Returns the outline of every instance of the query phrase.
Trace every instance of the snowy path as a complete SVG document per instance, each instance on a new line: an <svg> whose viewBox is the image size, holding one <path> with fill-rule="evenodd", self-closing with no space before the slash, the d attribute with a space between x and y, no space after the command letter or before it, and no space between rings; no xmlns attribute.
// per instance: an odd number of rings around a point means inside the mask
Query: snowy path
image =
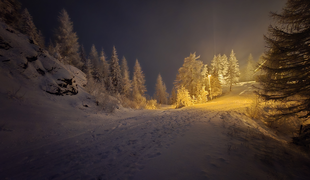
<svg viewBox="0 0 310 180"><path fill-rule="evenodd" d="M310 164L308 155L292 148L285 140L280 138L257 121L253 121L244 114L245 107L249 106L250 102L246 96L240 97L238 90L236 93L202 105L198 105L187 108L177 109L126 111L118 111L115 115L95 114L86 109L78 110L74 107L68 107L59 112L59 107L51 108L51 105L36 107L34 112L32 106L20 105L24 108L15 108L16 104L8 107L0 111L0 115L8 120L0 134L0 158L1 166L0 171L1 179L123 179L198 179L307 179L310 174L309 170ZM22 117L26 117L29 122L25 123ZM47 117L46 113L47 106L49 113ZM16 113L6 113L14 110Z"/></svg>

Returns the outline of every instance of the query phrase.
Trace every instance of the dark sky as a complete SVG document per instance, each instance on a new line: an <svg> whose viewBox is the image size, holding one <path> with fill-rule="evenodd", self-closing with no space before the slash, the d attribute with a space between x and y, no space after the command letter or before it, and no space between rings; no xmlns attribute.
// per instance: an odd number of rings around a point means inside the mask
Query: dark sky
<svg viewBox="0 0 310 180"><path fill-rule="evenodd" d="M79 43L83 45L88 53L93 43L99 52L102 47L109 60L112 50L112 46L116 47L120 60L124 55L128 62L131 73L136 59L138 59L146 76L146 83L149 95L153 95L157 76L160 72L170 94L178 69L182 66L185 57L194 52L199 55L204 63L210 63L214 55L219 53L229 55L233 48L241 66L243 65L251 52L256 61L265 50L263 37L272 21L269 16L269 11L280 12L285 4L286 0L141 0L137 1L132 0L24 0L19 0L30 12L38 29L40 29L48 42L57 26L57 20L60 10L65 8L73 22L74 28L79 38Z"/></svg>

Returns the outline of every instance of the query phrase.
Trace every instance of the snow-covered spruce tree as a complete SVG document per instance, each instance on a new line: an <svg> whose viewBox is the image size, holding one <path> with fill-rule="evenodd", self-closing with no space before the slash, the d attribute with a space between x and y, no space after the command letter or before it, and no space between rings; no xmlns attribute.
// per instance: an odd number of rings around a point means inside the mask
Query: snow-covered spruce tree
<svg viewBox="0 0 310 180"><path fill-rule="evenodd" d="M117 53L115 46L113 46L113 49L110 62L110 75L111 79L112 87L110 87L111 92L110 93L114 94L121 93L123 86L122 76L121 73L118 56Z"/></svg>
<svg viewBox="0 0 310 180"><path fill-rule="evenodd" d="M132 83L132 97L135 102L139 104L144 102L146 101L145 96L146 89L145 82L145 77L142 70L140 65L138 61L139 60L136 60L134 68Z"/></svg>
<svg viewBox="0 0 310 180"><path fill-rule="evenodd" d="M179 108L189 106L193 104L192 101L192 100L188 91L182 84L177 90L177 97L176 104L176 108Z"/></svg>
<svg viewBox="0 0 310 180"><path fill-rule="evenodd" d="M184 59L184 62L181 68L179 68L175 83L175 84L178 90L182 85L185 89L187 89L191 97L196 95L196 85L200 80L201 82L201 72L203 65L203 63L199 60L200 56L196 56L196 54L194 53L192 54L191 52L190 56Z"/></svg>
<svg viewBox="0 0 310 180"><path fill-rule="evenodd" d="M276 110L274 117L279 118L286 116L291 116L296 115L302 118L308 118L310 114L309 106L310 108L310 62L309 58L310 48L309 34L310 30L310 0L288 0L281 14L272 13L272 17L275 19L277 24L269 27L267 36L265 36L265 40L269 49L264 56L264 62L261 67L264 73L259 79L262 90L259 95L267 101L271 101L275 100L283 103L283 106L279 106Z"/></svg>
<svg viewBox="0 0 310 180"><path fill-rule="evenodd" d="M250 54L248 58L248 60L246 65L245 74L244 72L245 79L246 81L250 81L254 80L253 75L254 75L255 65L256 67L252 54Z"/></svg>
<svg viewBox="0 0 310 180"><path fill-rule="evenodd" d="M60 46L60 54L63 58L65 63L73 65L76 67L81 69L82 65L80 61L79 54L78 55L79 47L78 38L75 32L73 32L73 24L66 10L62 9L58 18L59 22L59 27L56 29L55 34L55 42L59 44Z"/></svg>
<svg viewBox="0 0 310 180"><path fill-rule="evenodd" d="M123 57L121 67L121 74L123 79L122 83L123 81L123 86L122 93L125 97L129 98L131 95L131 87L132 89L131 81L129 75L130 74L129 69L127 63L127 61L125 57Z"/></svg>
<svg viewBox="0 0 310 180"><path fill-rule="evenodd" d="M92 74L95 81L95 82L99 82L99 58L97 50L94 44L93 44L90 51L88 58L89 58L93 66L93 69Z"/></svg>
<svg viewBox="0 0 310 180"><path fill-rule="evenodd" d="M239 82L239 78L240 74L238 60L237 60L234 52L232 49L232 52L231 52L228 64L227 72L225 76L225 79L227 83L230 87L230 92L232 88L232 87L235 83Z"/></svg>
<svg viewBox="0 0 310 180"><path fill-rule="evenodd" d="M218 74L219 79L222 84L225 84L225 80L224 77L227 72L228 68L228 65L227 56L224 54L222 57L219 53L216 57L214 54L214 57L212 61L211 62L211 72L214 73Z"/></svg>
<svg viewBox="0 0 310 180"><path fill-rule="evenodd" d="M159 104L167 104L167 100L168 94L166 91L166 87L162 80L162 78L160 74L158 76L155 90L156 90L155 94L155 98Z"/></svg>
<svg viewBox="0 0 310 180"><path fill-rule="evenodd" d="M20 22L21 16L20 12L21 6L20 2L16 0L0 0L0 19L7 24L16 29L19 29L20 31Z"/></svg>
<svg viewBox="0 0 310 180"><path fill-rule="evenodd" d="M87 61L86 54L83 44L82 46L81 44L79 53L80 57L80 60L83 65L82 66L81 70L85 73L87 73Z"/></svg>
<svg viewBox="0 0 310 180"><path fill-rule="evenodd" d="M218 73L219 72L216 71L212 72L208 78L210 78L210 84L208 85L209 91L209 95L211 100L214 98L212 97L216 97L222 94L222 87L221 83L219 79Z"/></svg>
<svg viewBox="0 0 310 180"><path fill-rule="evenodd" d="M106 58L103 48L100 53L100 55L99 59L100 63L98 64L100 64L99 73L101 81L102 84L103 82L105 86L108 91L109 81L109 65L106 59Z"/></svg>
<svg viewBox="0 0 310 180"><path fill-rule="evenodd" d="M39 45L38 40L39 42L39 35L36 27L34 23L33 24L33 19L26 7L21 14L21 19L20 28L22 32L29 36L29 37L32 42L33 43Z"/></svg>

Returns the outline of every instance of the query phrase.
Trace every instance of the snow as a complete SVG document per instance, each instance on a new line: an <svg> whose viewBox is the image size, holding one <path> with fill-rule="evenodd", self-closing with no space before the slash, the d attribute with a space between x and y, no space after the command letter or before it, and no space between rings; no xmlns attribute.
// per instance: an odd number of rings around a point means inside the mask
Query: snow
<svg viewBox="0 0 310 180"><path fill-rule="evenodd" d="M11 42L13 47L8 50L0 49L0 118L0 169L1 179L130 179L237 179L308 179L310 174L309 169L309 154L290 144L286 138L280 136L265 126L263 122L249 118L246 114L246 108L250 106L253 96L251 86L254 82L241 83L233 87L233 92L228 92L229 87L225 87L223 95L207 103L174 110L169 105L157 110L136 110L121 108L110 114L103 112L95 103L94 98L84 91L83 86L86 82L85 74L73 67L63 65L48 55L40 57L35 63L42 64L42 70L46 70L49 65L57 63L58 73L42 76L37 73L36 68L29 69L31 76L25 76L16 63L7 64L1 60L8 58L17 63L14 58L24 59L23 55L15 55L14 52L29 54L37 54L36 45L32 48L27 44L26 37L20 34L10 34L2 29L0 33L5 34L5 40ZM64 76L76 80L78 94L72 95L58 96L46 93L42 87L46 80L56 81ZM35 67L34 63L29 63L29 67ZM12 43L18 41L23 45L19 45Z"/></svg>

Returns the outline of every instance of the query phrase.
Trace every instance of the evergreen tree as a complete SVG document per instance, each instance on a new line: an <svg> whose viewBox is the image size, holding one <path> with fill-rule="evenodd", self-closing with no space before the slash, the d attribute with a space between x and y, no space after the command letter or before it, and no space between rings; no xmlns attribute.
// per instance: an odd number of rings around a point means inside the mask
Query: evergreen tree
<svg viewBox="0 0 310 180"><path fill-rule="evenodd" d="M16 29L20 29L20 22L21 16L20 12L21 6L20 2L16 0L0 0L0 18L7 24L11 26Z"/></svg>
<svg viewBox="0 0 310 180"><path fill-rule="evenodd" d="M184 62L181 68L179 68L175 84L178 90L182 85L185 89L187 89L190 95L190 96L194 96L196 93L196 85L200 80L201 82L201 73L203 65L203 63L199 60L198 60L200 56L196 56L196 53L190 54L190 56L184 59Z"/></svg>
<svg viewBox="0 0 310 180"><path fill-rule="evenodd" d="M208 77L210 82L208 88L209 86L209 93L210 91L209 95L211 100L214 98L212 97L216 97L222 94L222 87L221 83L219 79L218 72L216 71L212 72Z"/></svg>
<svg viewBox="0 0 310 180"><path fill-rule="evenodd" d="M234 52L232 49L232 52L231 52L229 60L228 65L227 73L225 77L226 81L230 87L230 92L232 87L235 83L239 82L239 78L240 74L238 60L237 60Z"/></svg>
<svg viewBox="0 0 310 180"><path fill-rule="evenodd" d="M60 46L60 54L63 58L65 63L73 65L81 69L82 65L82 64L79 57L78 51L79 49L78 38L75 32L73 32L73 24L69 17L67 11L63 9L60 13L59 18L59 26L57 30L56 28L55 35L55 40Z"/></svg>
<svg viewBox="0 0 310 180"><path fill-rule="evenodd" d="M145 77L142 70L140 65L138 61L139 60L136 60L134 68L132 83L132 91L133 95L132 95L135 100L137 100L137 97L141 96L144 97L145 95L146 90L145 83Z"/></svg>
<svg viewBox="0 0 310 180"><path fill-rule="evenodd" d="M27 8L25 8L22 13L21 18L21 27L22 32L29 36L33 43L38 44L39 38L39 37L36 26L35 25L33 22L33 18L32 17L28 11Z"/></svg>
<svg viewBox="0 0 310 180"><path fill-rule="evenodd" d="M87 62L86 53L83 45L81 45L80 48L80 60L83 65L82 66L81 70L85 73L87 73Z"/></svg>
<svg viewBox="0 0 310 180"><path fill-rule="evenodd" d="M193 104L192 101L192 100L188 91L182 84L177 90L177 97L176 104L176 108L179 108L189 106Z"/></svg>
<svg viewBox="0 0 310 180"><path fill-rule="evenodd" d="M169 100L169 104L171 104L171 105L176 103L177 99L177 92L175 88L176 87L173 87L171 93Z"/></svg>
<svg viewBox="0 0 310 180"><path fill-rule="evenodd" d="M123 94L128 98L130 97L131 93L131 81L129 75L129 69L127 63L127 61L125 57L123 57L121 67L121 74L123 79L122 83L123 81L123 85L122 94Z"/></svg>
<svg viewBox="0 0 310 180"><path fill-rule="evenodd" d="M92 46L88 57L92 63L93 67L93 69L92 74L95 81L95 82L99 82L99 58L98 53L96 49L94 43Z"/></svg>
<svg viewBox="0 0 310 180"><path fill-rule="evenodd" d="M102 81L105 85L105 86L107 89L107 91L110 85L109 78L109 65L106 59L106 57L102 48L100 55L101 68L100 71Z"/></svg>
<svg viewBox="0 0 310 180"><path fill-rule="evenodd" d="M265 36L265 40L269 49L267 53L265 54L261 69L263 70L264 74L259 80L263 90L260 95L266 100L274 100L282 102L284 106L279 106L274 116L278 118L285 116L296 115L303 119L309 117L310 113L309 106L310 108L310 82L309 73L310 65L309 54L310 40L309 42L310 22L310 0L288 0L281 14L272 13L272 17L275 19L277 24L268 28L269 34Z"/></svg>
<svg viewBox="0 0 310 180"><path fill-rule="evenodd" d="M121 93L123 86L122 77L120 68L119 61L115 46L113 46L112 57L111 55L110 66L110 75L112 82L113 87L111 87L112 92L111 92L112 94Z"/></svg>
<svg viewBox="0 0 310 180"><path fill-rule="evenodd" d="M159 104L167 104L167 100L168 94L166 91L166 87L162 80L162 78L160 74L159 73L157 80L156 87L155 98Z"/></svg>
<svg viewBox="0 0 310 180"><path fill-rule="evenodd" d="M225 84L225 81L224 76L227 74L228 66L227 56L224 54L222 57L219 53L216 57L214 54L214 57L212 61L211 62L212 71L210 72L217 74L221 83L224 84Z"/></svg>
<svg viewBox="0 0 310 180"><path fill-rule="evenodd" d="M255 62L253 58L252 54L250 54L248 59L246 67L244 77L245 75L245 80L247 81L251 81L255 78L253 78L255 67Z"/></svg>

